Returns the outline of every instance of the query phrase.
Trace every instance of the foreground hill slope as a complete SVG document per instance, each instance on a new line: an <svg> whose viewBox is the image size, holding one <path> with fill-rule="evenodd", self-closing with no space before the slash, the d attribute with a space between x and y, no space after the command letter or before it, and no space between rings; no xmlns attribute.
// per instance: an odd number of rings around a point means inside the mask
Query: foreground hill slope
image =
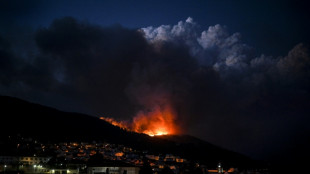
<svg viewBox="0 0 310 174"><path fill-rule="evenodd" d="M242 155L219 147L189 135L173 135L153 137L149 137L148 135L129 132L114 126L109 123L94 117L83 114L65 112L45 106L6 96L0 96L1 116L0 136L0 141L6 139L1 137L6 137L12 135L18 135L35 138L41 141L50 142L75 141L92 141L94 140L126 145L141 150L147 150L151 153L157 154L164 153L172 153L195 161L199 161L213 166L220 161L235 167L254 167L258 164L250 159Z"/></svg>

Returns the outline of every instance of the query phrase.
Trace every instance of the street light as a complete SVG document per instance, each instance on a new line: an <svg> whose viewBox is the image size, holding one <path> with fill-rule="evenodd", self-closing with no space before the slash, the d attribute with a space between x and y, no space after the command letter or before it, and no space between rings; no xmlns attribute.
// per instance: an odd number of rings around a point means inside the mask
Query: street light
<svg viewBox="0 0 310 174"><path fill-rule="evenodd" d="M4 174L5 174L5 170L7 167L7 165L4 165Z"/></svg>
<svg viewBox="0 0 310 174"><path fill-rule="evenodd" d="M34 169L33 167L34 171L35 174L36 172L36 167L38 166L34 165L33 164Z"/></svg>

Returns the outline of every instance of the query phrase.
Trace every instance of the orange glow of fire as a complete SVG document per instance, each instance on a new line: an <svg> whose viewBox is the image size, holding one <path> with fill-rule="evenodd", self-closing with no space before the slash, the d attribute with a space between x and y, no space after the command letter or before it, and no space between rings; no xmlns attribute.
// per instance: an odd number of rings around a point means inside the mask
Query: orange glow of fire
<svg viewBox="0 0 310 174"><path fill-rule="evenodd" d="M138 133L142 133L146 134L150 136L158 136L163 135L174 134L178 133L178 130L176 125L175 122L176 115L171 107L167 106L163 107L157 106L152 109L152 110L147 112L143 111L141 111L135 116L130 124L126 122L119 122L111 118L101 117L99 118L106 121L112 124L113 125L129 131L133 131Z"/></svg>
<svg viewBox="0 0 310 174"><path fill-rule="evenodd" d="M143 133L147 134L151 136L161 135L174 134L177 132L176 126L174 122L175 118L175 115L171 107L165 106L167 107L162 107L156 106L158 107L153 108L153 110L149 112L139 112L135 118L134 116L132 128L135 132Z"/></svg>
<svg viewBox="0 0 310 174"><path fill-rule="evenodd" d="M131 130L127 127L129 126L124 122L119 122L113 119L114 118L104 117L100 117L100 119L105 121L108 122L113 125L121 128L127 130Z"/></svg>

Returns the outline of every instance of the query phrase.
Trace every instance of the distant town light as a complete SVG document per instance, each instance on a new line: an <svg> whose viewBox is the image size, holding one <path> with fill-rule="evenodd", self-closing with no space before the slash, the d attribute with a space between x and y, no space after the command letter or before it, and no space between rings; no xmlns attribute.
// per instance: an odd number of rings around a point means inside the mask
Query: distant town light
<svg viewBox="0 0 310 174"><path fill-rule="evenodd" d="M8 165L4 165L5 169L7 166Z"/></svg>

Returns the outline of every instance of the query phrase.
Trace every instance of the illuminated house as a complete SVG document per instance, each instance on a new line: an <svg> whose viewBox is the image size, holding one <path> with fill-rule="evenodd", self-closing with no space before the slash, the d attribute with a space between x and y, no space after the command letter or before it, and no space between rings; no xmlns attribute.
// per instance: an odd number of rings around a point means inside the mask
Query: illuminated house
<svg viewBox="0 0 310 174"><path fill-rule="evenodd" d="M87 172L87 174L139 174L140 168L124 162L122 161L103 160L102 161L98 160L99 161L93 161L93 163L88 165Z"/></svg>
<svg viewBox="0 0 310 174"><path fill-rule="evenodd" d="M4 164L3 166L6 168L3 168L9 172L23 171L21 172L26 173L46 173L50 170L47 168L46 168L44 164L45 164L52 158L48 157L39 157L33 156L35 157L29 157L7 156L0 156L0 164Z"/></svg>
<svg viewBox="0 0 310 174"><path fill-rule="evenodd" d="M158 161L159 160L159 156L151 155L145 155L145 157L149 159Z"/></svg>
<svg viewBox="0 0 310 174"><path fill-rule="evenodd" d="M49 169L49 174L79 174L79 170L77 169L51 169L50 171Z"/></svg>
<svg viewBox="0 0 310 174"><path fill-rule="evenodd" d="M164 161L169 162L171 162L176 161L176 157L174 155L170 154L166 154Z"/></svg>
<svg viewBox="0 0 310 174"><path fill-rule="evenodd" d="M113 174L139 174L139 167L130 167L114 166L109 166L105 167L88 167L87 174L108 174L106 173Z"/></svg>
<svg viewBox="0 0 310 174"><path fill-rule="evenodd" d="M0 156L0 163L5 164L17 164L17 163L25 165L35 165L44 164L48 162L51 158L49 157L23 157L7 156Z"/></svg>
<svg viewBox="0 0 310 174"><path fill-rule="evenodd" d="M184 159L179 157L176 157L176 162L181 163L182 163L187 160Z"/></svg>
<svg viewBox="0 0 310 174"><path fill-rule="evenodd" d="M35 165L44 164L48 162L51 158L49 157L19 157L19 162L25 165Z"/></svg>

